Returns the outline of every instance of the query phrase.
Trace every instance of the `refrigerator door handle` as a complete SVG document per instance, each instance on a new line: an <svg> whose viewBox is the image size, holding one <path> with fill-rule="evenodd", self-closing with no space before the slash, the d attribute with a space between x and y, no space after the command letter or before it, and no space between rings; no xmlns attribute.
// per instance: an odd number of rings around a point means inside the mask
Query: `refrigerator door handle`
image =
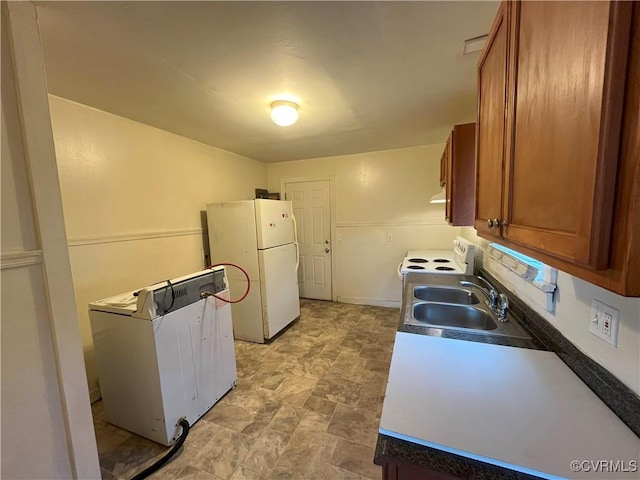
<svg viewBox="0 0 640 480"><path fill-rule="evenodd" d="M294 242L296 249L296 272L298 271L299 267L300 254L299 253L299 247L297 233L297 223L295 217L295 216L292 211L291 217L293 222L294 232Z"/></svg>
<svg viewBox="0 0 640 480"><path fill-rule="evenodd" d="M297 224L296 219L294 214L292 212L291 217L294 229L294 233L293 231L294 237L294 243L298 244L296 243L298 242L297 231Z"/></svg>

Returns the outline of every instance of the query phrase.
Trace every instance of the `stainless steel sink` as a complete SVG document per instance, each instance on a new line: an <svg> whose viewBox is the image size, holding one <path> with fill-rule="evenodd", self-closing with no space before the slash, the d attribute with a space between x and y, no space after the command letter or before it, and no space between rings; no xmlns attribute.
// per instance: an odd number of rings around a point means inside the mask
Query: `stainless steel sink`
<svg viewBox="0 0 640 480"><path fill-rule="evenodd" d="M498 321L497 315L489 306L487 301L480 295L481 287L477 286L468 287L460 284L462 281L475 283L476 277L463 275L409 274L406 279L401 316L405 327L411 332L421 334L475 341L485 341L479 339L494 338L490 343L501 343L496 337L502 337L507 344L513 341L530 341L531 337L508 311L506 321Z"/></svg>
<svg viewBox="0 0 640 480"><path fill-rule="evenodd" d="M480 330L495 330L497 326L488 313L481 309L470 306L444 303L437 303L425 302L413 304L413 318L419 322L440 327L450 327Z"/></svg>
<svg viewBox="0 0 640 480"><path fill-rule="evenodd" d="M471 291L466 289L451 287L442 287L418 286L413 289L414 297L421 300L426 301L465 305L474 305L479 303L478 297Z"/></svg>

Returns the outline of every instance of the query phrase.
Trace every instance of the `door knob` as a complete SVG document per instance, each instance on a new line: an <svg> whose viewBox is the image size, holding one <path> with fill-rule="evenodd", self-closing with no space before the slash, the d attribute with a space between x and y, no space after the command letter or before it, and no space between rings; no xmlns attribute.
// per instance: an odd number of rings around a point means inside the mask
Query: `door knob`
<svg viewBox="0 0 640 480"><path fill-rule="evenodd" d="M325 240L325 244L329 245L328 244L330 243L329 240Z"/></svg>
<svg viewBox="0 0 640 480"><path fill-rule="evenodd" d="M492 228L494 224L494 223L492 219L488 219L487 222L487 226L488 228Z"/></svg>
<svg viewBox="0 0 640 480"><path fill-rule="evenodd" d="M500 220L496 218L496 219L493 220L495 228L499 228L500 226Z"/></svg>
<svg viewBox="0 0 640 480"><path fill-rule="evenodd" d="M325 248L325 253L329 253L330 251L330 249L329 248Z"/></svg>

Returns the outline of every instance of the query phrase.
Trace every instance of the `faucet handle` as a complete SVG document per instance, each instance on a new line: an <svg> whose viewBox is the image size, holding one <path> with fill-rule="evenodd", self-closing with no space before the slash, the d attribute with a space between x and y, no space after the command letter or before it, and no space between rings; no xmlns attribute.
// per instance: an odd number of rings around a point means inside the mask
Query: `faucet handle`
<svg viewBox="0 0 640 480"><path fill-rule="evenodd" d="M503 322L506 321L506 316L507 310L509 306L509 302L507 296L503 293L499 294L499 300L500 300L498 308L498 319Z"/></svg>
<svg viewBox="0 0 640 480"><path fill-rule="evenodd" d="M504 294L500 294L500 296L496 290L492 288L489 293L490 301L490 307L495 309L498 305L498 298Z"/></svg>

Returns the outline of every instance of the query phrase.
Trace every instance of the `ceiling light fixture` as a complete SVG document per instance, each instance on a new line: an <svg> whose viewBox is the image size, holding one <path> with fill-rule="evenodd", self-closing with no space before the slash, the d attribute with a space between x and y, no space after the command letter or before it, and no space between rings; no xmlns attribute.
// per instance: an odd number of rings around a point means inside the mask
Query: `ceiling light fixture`
<svg viewBox="0 0 640 480"><path fill-rule="evenodd" d="M431 204L446 203L446 193L444 187L440 192L436 194L431 197L430 202Z"/></svg>
<svg viewBox="0 0 640 480"><path fill-rule="evenodd" d="M283 100L273 101L271 105L271 118L277 125L285 127L292 125L298 120L298 105L294 102Z"/></svg>
<svg viewBox="0 0 640 480"><path fill-rule="evenodd" d="M487 39L489 35L480 36L465 40L463 43L463 55L465 55L481 51L483 49Z"/></svg>

